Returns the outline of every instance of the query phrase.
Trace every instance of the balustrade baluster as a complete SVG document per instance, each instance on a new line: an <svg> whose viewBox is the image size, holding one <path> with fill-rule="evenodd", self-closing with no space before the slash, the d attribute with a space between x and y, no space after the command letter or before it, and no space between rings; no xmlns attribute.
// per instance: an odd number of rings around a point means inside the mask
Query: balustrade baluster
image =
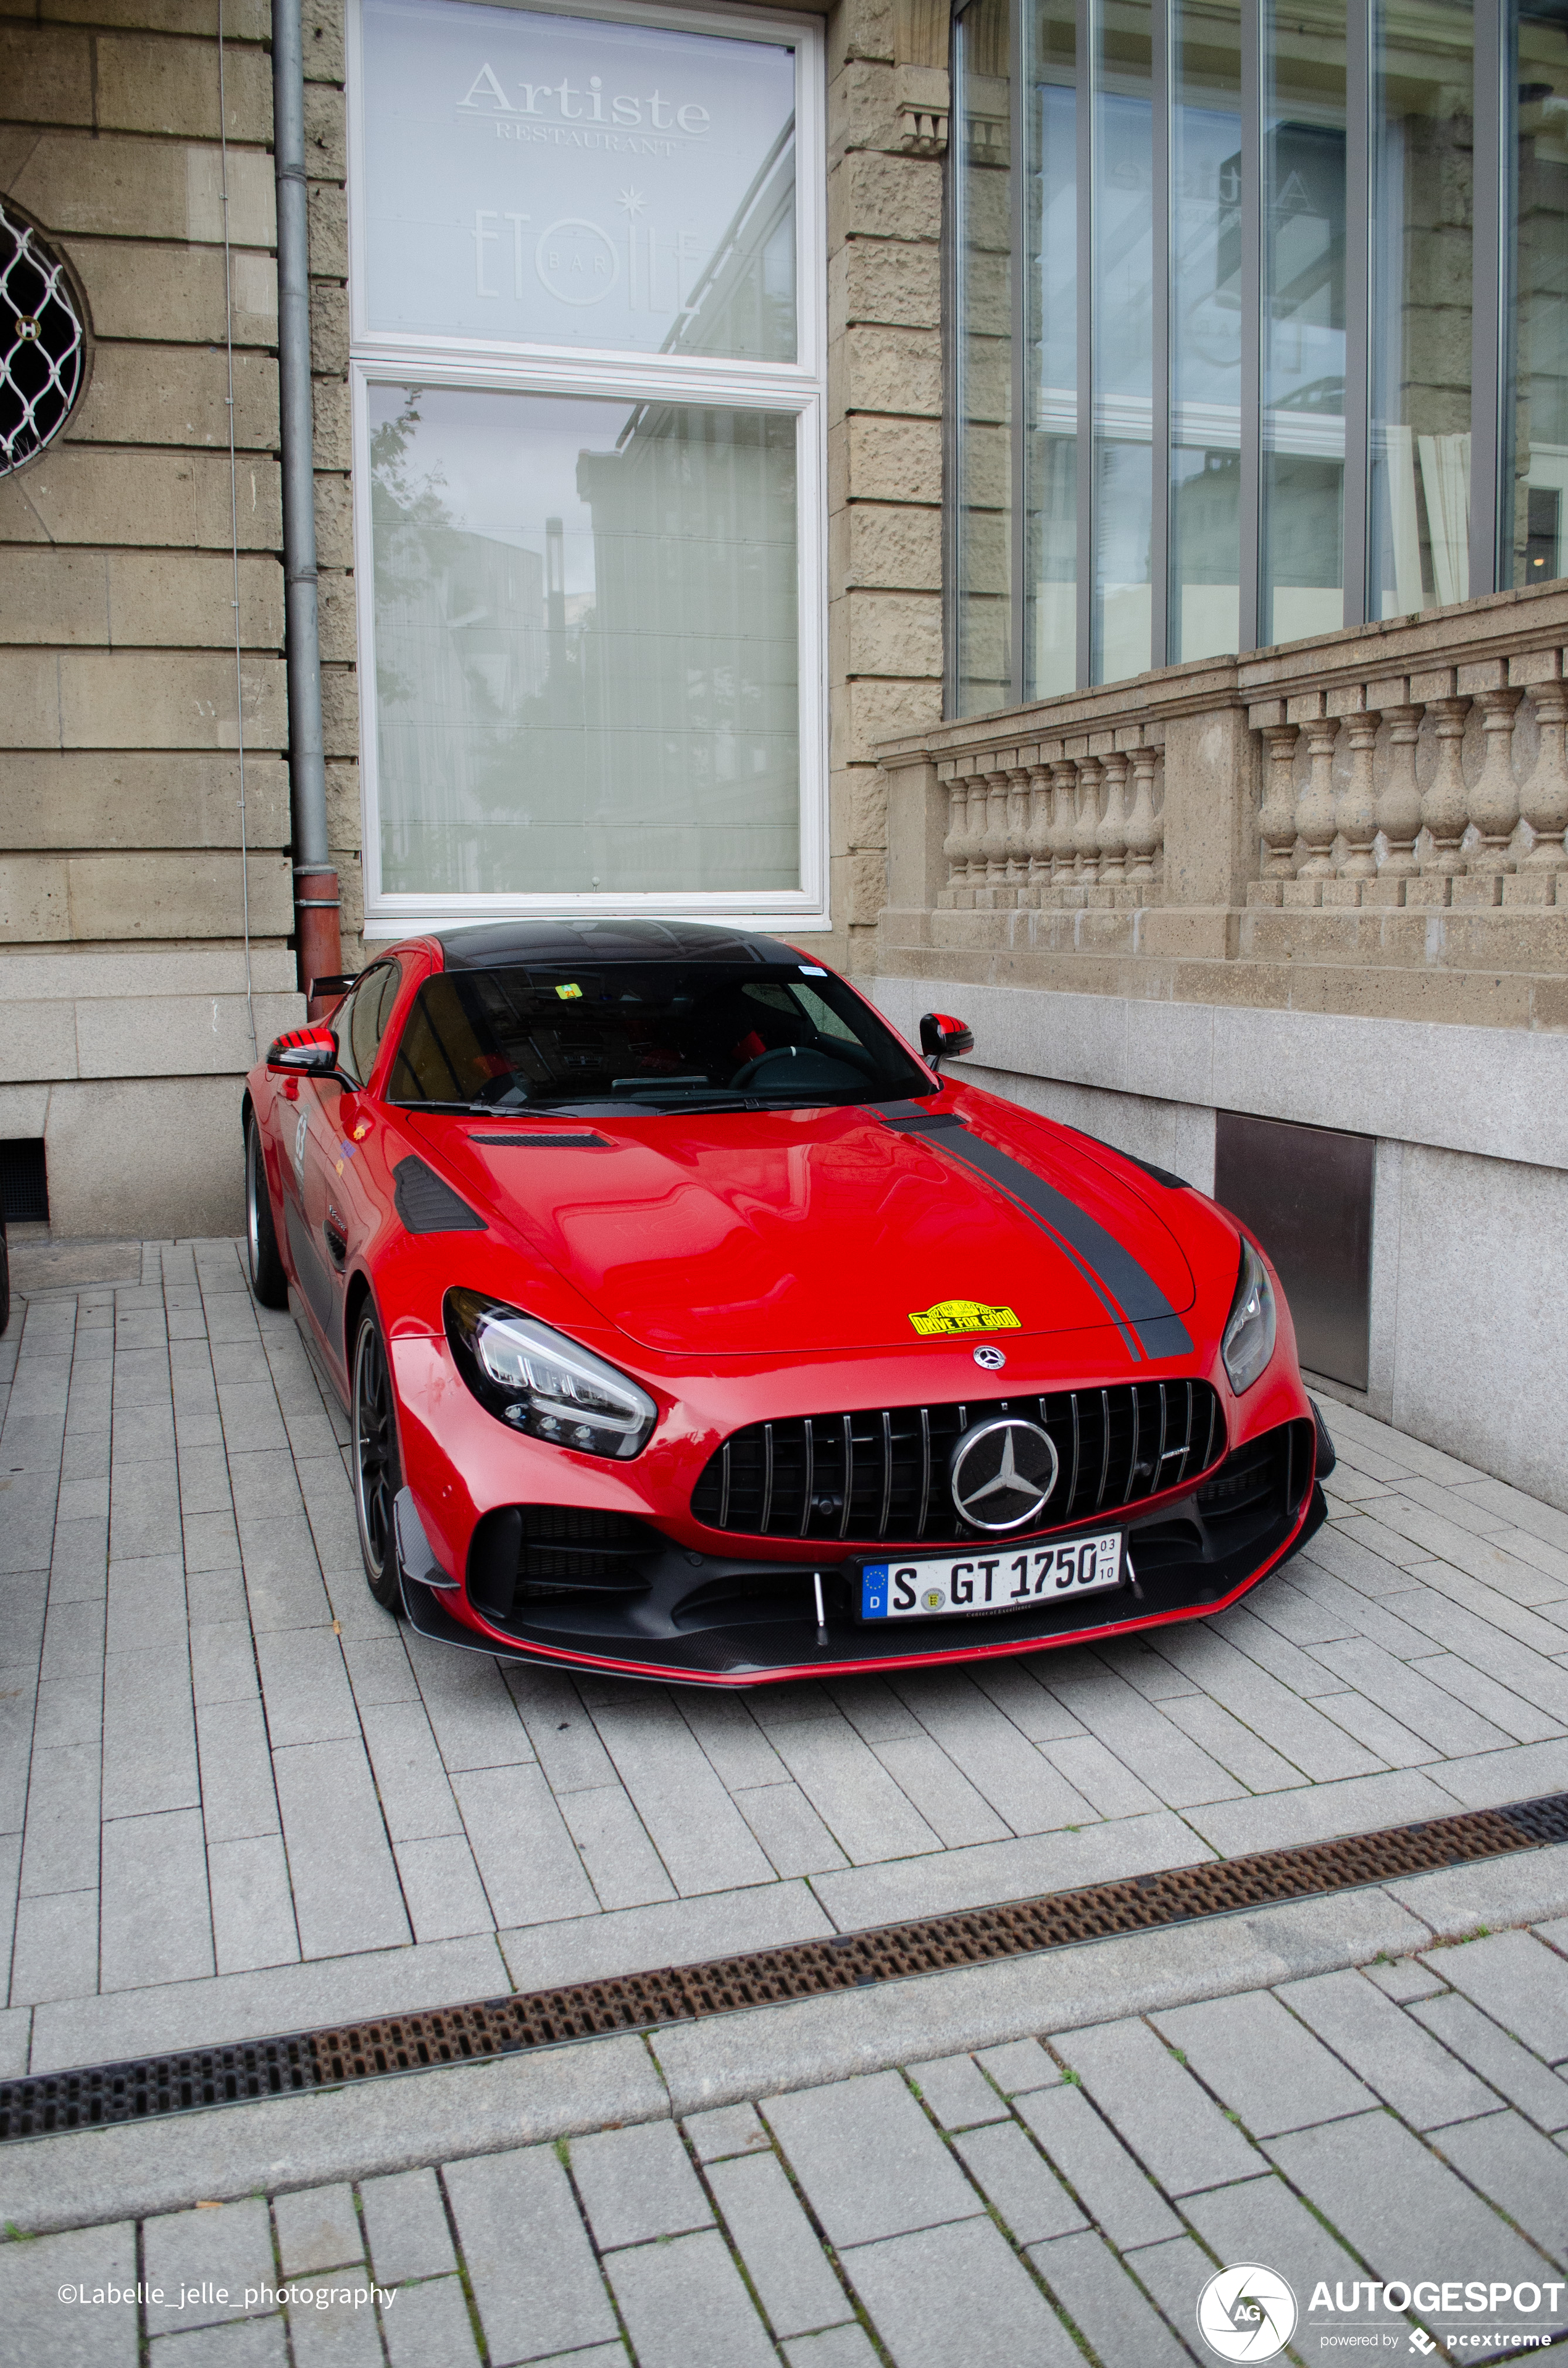
<svg viewBox="0 0 1568 2368"><path fill-rule="evenodd" d="M948 890L951 891L962 876L966 859L967 783L955 772L947 784L949 799L949 826L943 844L943 854L948 866Z"/></svg>
<svg viewBox="0 0 1568 2368"><path fill-rule="evenodd" d="M1153 785L1161 753L1157 747L1146 746L1134 750L1131 760L1134 794L1132 809L1125 830L1128 854L1127 879L1142 888L1154 880L1153 857L1163 842L1163 827L1153 810Z"/></svg>
<svg viewBox="0 0 1568 2368"><path fill-rule="evenodd" d="M1006 853L1006 879L1015 884L1025 882L1028 876L1029 771L1026 765L1014 765L1007 771Z"/></svg>
<svg viewBox="0 0 1568 2368"><path fill-rule="evenodd" d="M1295 723L1278 723L1262 727L1261 734L1267 754L1258 825L1265 850L1261 868L1264 882L1281 883L1294 876L1294 850L1298 836L1293 766L1301 728ZM1280 902L1278 888L1267 901Z"/></svg>
<svg viewBox="0 0 1568 2368"><path fill-rule="evenodd" d="M1469 816L1480 837L1470 856L1463 896L1464 903L1496 904L1501 902L1501 879L1516 868L1510 843L1519 817L1519 794L1512 766L1512 738L1522 691L1500 687L1479 691L1485 751L1482 769L1469 795Z"/></svg>
<svg viewBox="0 0 1568 2368"><path fill-rule="evenodd" d="M1050 846L1051 766L1037 757L1028 771L1029 793L1029 823L1028 834L1028 878L1033 891L1029 902L1038 905L1041 900L1039 893L1041 883L1049 880L1051 869Z"/></svg>
<svg viewBox="0 0 1568 2368"><path fill-rule="evenodd" d="M1415 752L1423 710L1416 704L1392 704L1383 711L1390 728L1386 774L1376 802L1376 824L1387 841L1388 853L1379 874L1380 902L1397 904L1404 901L1403 882L1417 876L1418 867L1414 849L1422 824L1422 803L1415 773Z"/></svg>
<svg viewBox="0 0 1568 2368"><path fill-rule="evenodd" d="M1052 817L1050 833L1053 903L1061 903L1073 875L1076 802L1077 765L1071 757L1052 760Z"/></svg>
<svg viewBox="0 0 1568 2368"><path fill-rule="evenodd" d="M1345 717L1351 768L1345 788L1335 795L1335 816L1337 833L1346 841L1346 852L1338 866L1338 879L1343 882L1360 883L1377 879L1377 865L1373 848L1377 822L1373 764L1376 737L1381 718L1377 711L1364 706ZM1354 901L1359 901L1359 884L1356 885Z"/></svg>
<svg viewBox="0 0 1568 2368"><path fill-rule="evenodd" d="M1528 901L1551 902L1552 875L1568 868L1564 838L1568 824L1568 683L1554 679L1533 686L1530 694L1538 723L1539 743L1536 762L1521 796L1522 812L1536 836L1536 843L1520 868L1521 882L1528 881L1533 893ZM1535 888L1538 881L1546 891L1544 894Z"/></svg>
<svg viewBox="0 0 1568 2368"><path fill-rule="evenodd" d="M1007 773L1001 769L992 769L986 776L985 822L983 838L985 885L993 887L1003 882L1006 870L1006 812Z"/></svg>
<svg viewBox="0 0 1568 2368"><path fill-rule="evenodd" d="M977 765L969 780L967 842L968 847L966 878L971 887L978 887L985 879L984 844L987 805L987 776Z"/></svg>
<svg viewBox="0 0 1568 2368"><path fill-rule="evenodd" d="M1460 848L1468 822L1468 794L1463 778L1461 746L1471 700L1468 697L1449 696L1426 702L1434 719L1438 746L1435 776L1421 798L1422 826L1430 834L1430 850L1420 868L1422 884L1436 883L1436 894L1424 894L1418 901L1448 902L1451 880L1465 871ZM1406 903L1417 902L1407 887Z"/></svg>
<svg viewBox="0 0 1568 2368"><path fill-rule="evenodd" d="M1338 719L1321 715L1305 721L1304 729L1309 747L1310 768L1308 784L1297 803L1297 832L1309 849L1300 867L1296 882L1320 883L1301 901L1318 902L1322 882L1334 878L1333 845L1338 825L1332 777L1334 756L1339 730Z"/></svg>
<svg viewBox="0 0 1568 2368"><path fill-rule="evenodd" d="M1099 757L1088 755L1078 762L1079 807L1072 838L1075 860L1073 885L1074 892L1083 891L1095 884L1097 877L1097 844L1099 822L1099 791L1104 768ZM1074 892L1074 902L1083 902L1082 896Z"/></svg>
<svg viewBox="0 0 1568 2368"><path fill-rule="evenodd" d="M1130 755L1119 750L1108 753L1103 761L1106 790L1104 814L1096 833L1099 885L1115 889L1126 877L1127 827L1125 791L1131 766Z"/></svg>

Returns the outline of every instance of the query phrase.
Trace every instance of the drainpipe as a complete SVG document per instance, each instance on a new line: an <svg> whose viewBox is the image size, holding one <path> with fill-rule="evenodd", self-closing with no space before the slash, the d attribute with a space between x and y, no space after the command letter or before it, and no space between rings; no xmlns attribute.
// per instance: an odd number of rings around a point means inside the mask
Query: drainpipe
<svg viewBox="0 0 1568 2368"><path fill-rule="evenodd" d="M273 0L272 12L283 525L295 925L299 984L309 998L308 1016L313 1021L336 998L313 995L313 981L342 973L338 875L329 860L322 704L313 484L313 438L301 0Z"/></svg>

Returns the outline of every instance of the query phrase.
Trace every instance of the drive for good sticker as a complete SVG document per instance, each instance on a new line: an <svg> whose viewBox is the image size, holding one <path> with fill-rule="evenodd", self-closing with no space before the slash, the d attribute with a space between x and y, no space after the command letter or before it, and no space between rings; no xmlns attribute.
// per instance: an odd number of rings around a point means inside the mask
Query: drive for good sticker
<svg viewBox="0 0 1568 2368"><path fill-rule="evenodd" d="M1020 1327L1018 1317L1010 1307L987 1304L974 1301L957 1299L937 1303L923 1312L910 1311L908 1319L918 1335L962 1335L975 1332Z"/></svg>

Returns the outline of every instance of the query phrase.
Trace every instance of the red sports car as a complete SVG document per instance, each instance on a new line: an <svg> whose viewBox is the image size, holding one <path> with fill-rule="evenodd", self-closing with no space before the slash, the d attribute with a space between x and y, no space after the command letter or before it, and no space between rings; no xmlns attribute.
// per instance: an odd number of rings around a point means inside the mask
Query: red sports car
<svg viewBox="0 0 1568 2368"><path fill-rule="evenodd" d="M1235 1600L1316 1530L1332 1449L1300 1380L1288 1312L1265 1256L1233 1219L1178 1178L938 1072L942 1055L970 1048L961 1021L927 1014L918 1056L847 982L772 937L686 923L541 921L416 938L379 957L351 983L329 1022L280 1037L247 1080L243 1109L251 1282L265 1305L297 1304L350 1414L359 1534L371 1593L425 1634L495 1655L719 1685L1026 1652L1207 1613Z"/></svg>

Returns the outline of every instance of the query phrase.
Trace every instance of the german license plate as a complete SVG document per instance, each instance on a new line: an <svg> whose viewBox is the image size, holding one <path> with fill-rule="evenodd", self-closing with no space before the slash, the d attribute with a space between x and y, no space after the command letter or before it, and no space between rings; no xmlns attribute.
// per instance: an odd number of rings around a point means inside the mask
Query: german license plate
<svg viewBox="0 0 1568 2368"><path fill-rule="evenodd" d="M1019 1610L1119 1587L1125 1577L1124 1533L1114 1530L1036 1548L969 1550L962 1557L917 1557L860 1565L862 1620L919 1618Z"/></svg>

